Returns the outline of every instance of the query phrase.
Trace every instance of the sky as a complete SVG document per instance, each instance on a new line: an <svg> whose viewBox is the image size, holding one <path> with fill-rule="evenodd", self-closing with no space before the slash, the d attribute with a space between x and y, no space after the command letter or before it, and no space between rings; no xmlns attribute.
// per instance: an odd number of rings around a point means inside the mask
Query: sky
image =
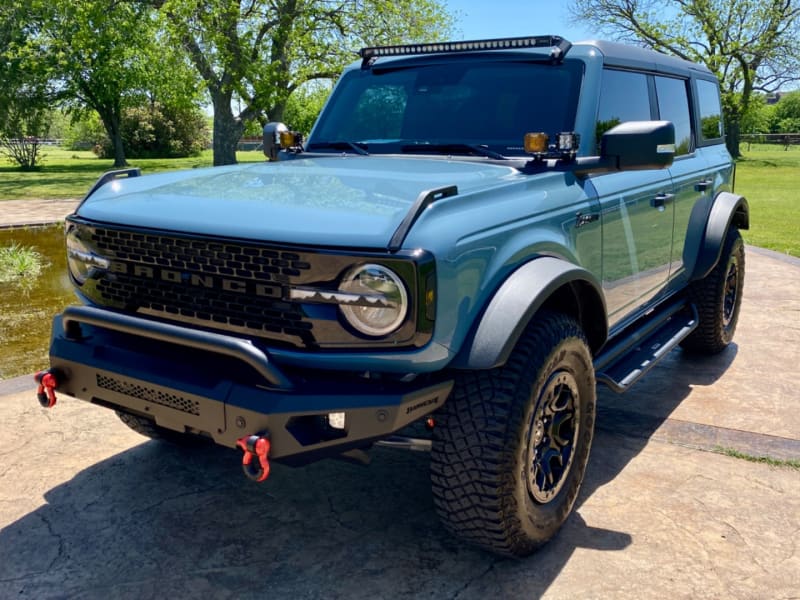
<svg viewBox="0 0 800 600"><path fill-rule="evenodd" d="M569 3L563 0L444 0L456 19L455 30L457 39L477 39L534 35L558 35L573 42L585 39L594 39L598 37L597 32L571 19L567 7Z"/></svg>

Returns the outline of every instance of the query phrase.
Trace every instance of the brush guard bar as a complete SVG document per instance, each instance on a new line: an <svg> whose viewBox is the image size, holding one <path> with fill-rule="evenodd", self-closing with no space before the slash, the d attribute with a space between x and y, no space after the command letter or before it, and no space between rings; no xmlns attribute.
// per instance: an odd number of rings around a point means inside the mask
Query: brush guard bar
<svg viewBox="0 0 800 600"><path fill-rule="evenodd" d="M265 353L246 340L215 333L191 329L121 314L86 306L71 306L66 308L62 314L63 325L66 336L73 339L81 339L80 323L83 323L134 335L145 335L149 338L201 350L211 351L238 359L250 366L265 379L269 387L274 389L289 390L293 387L291 382L269 359Z"/></svg>

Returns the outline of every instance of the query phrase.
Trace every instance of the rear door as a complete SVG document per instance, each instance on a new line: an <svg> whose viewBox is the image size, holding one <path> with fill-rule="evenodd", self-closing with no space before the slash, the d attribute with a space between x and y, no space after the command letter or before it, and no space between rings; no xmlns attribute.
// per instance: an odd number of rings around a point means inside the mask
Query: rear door
<svg viewBox="0 0 800 600"><path fill-rule="evenodd" d="M676 148L675 160L669 169L674 189L674 229L672 245L672 253L669 276L672 287L682 287L688 281L687 262L694 263L691 259L685 256L685 249L692 213L696 211L698 205L710 194L712 186L707 163L698 152L689 100L689 81L683 78L659 75L654 77L659 119L672 121L675 128ZM693 264L689 264L688 269L692 268Z"/></svg>

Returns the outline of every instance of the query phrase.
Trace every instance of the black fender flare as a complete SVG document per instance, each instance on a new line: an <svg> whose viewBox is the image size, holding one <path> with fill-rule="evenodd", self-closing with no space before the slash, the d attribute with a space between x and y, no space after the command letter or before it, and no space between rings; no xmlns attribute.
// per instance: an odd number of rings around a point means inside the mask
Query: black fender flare
<svg viewBox="0 0 800 600"><path fill-rule="evenodd" d="M744 197L728 192L722 192L714 199L707 221L704 235L690 280L695 281L703 278L708 275L718 262L722 251L726 235L730 227L734 225L740 229L749 229L749 206L747 201Z"/></svg>
<svg viewBox="0 0 800 600"><path fill-rule="evenodd" d="M491 299L477 324L465 341L451 367L463 369L491 369L505 364L522 333L538 310L546 306L570 314L581 324L595 353L605 341L608 333L606 306L601 286L594 275L581 267L559 258L544 256L530 261L516 269L502 284Z"/></svg>

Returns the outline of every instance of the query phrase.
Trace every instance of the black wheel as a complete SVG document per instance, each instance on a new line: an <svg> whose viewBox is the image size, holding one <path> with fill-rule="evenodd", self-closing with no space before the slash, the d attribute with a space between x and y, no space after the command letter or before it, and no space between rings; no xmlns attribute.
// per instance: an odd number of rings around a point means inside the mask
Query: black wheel
<svg viewBox="0 0 800 600"><path fill-rule="evenodd" d="M512 556L526 556L552 537L568 517L577 497L588 459L594 428L596 396L592 357L585 337L575 320L560 314L540 313L522 336L506 365L490 371L465 372L459 375L452 395L436 416L431 457L431 473L434 502L439 515L448 530L465 540L496 553Z"/></svg>
<svg viewBox="0 0 800 600"><path fill-rule="evenodd" d="M209 443L205 438L200 436L186 433L182 433L159 426L151 419L144 417L121 411L115 411L117 415L123 423L138 433L151 439L163 441L176 445L190 447L204 445Z"/></svg>
<svg viewBox="0 0 800 600"><path fill-rule="evenodd" d="M691 300L697 308L699 316L699 325L681 344L687 351L705 354L716 354L725 349L731 342L736 328L742 298L745 270L745 257L743 241L737 228L731 228L727 233L722 253L719 262L706 277L691 284L689 291Z"/></svg>

